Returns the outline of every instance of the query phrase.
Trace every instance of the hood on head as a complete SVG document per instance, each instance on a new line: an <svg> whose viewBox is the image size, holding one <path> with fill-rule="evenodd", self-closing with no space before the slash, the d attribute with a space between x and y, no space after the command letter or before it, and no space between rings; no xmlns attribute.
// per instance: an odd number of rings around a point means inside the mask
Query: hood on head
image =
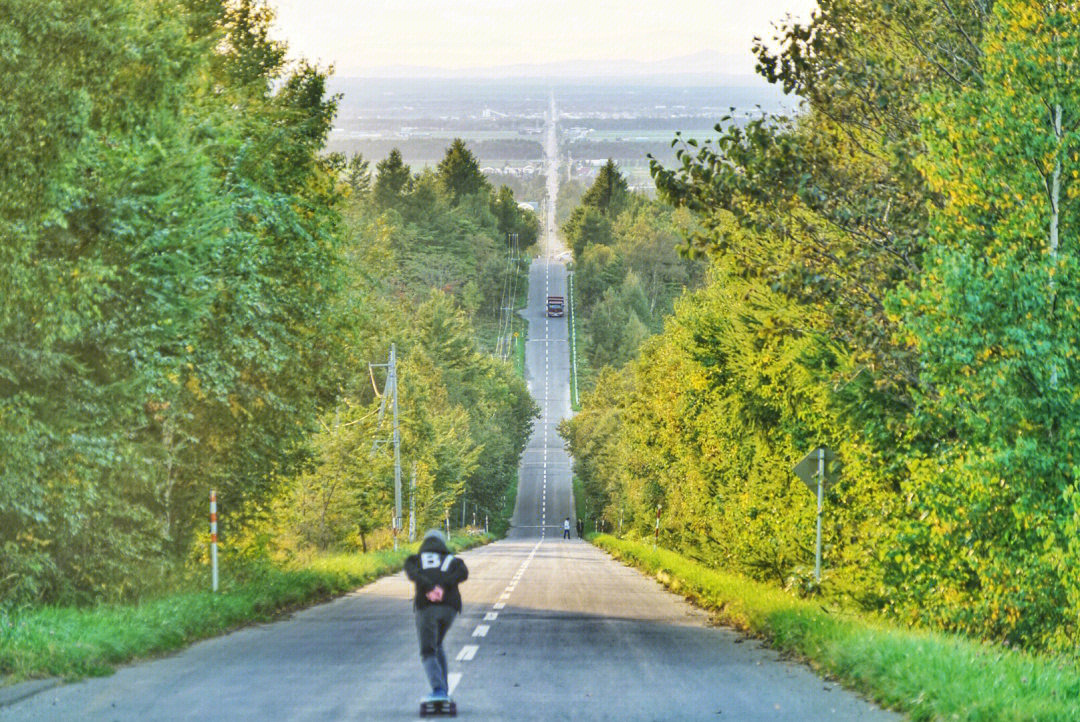
<svg viewBox="0 0 1080 722"><path fill-rule="evenodd" d="M443 553L449 553L444 534L440 531L436 529L430 529L424 536L420 549L423 551L433 551Z"/></svg>

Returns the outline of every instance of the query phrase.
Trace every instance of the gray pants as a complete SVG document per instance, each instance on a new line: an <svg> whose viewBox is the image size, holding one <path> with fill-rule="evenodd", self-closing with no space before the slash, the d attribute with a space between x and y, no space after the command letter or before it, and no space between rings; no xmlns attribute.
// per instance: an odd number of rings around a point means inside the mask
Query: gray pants
<svg viewBox="0 0 1080 722"><path fill-rule="evenodd" d="M443 646L443 641L456 616L456 612L452 607L442 604L434 604L415 611L415 619L420 651L421 660L433 692L448 693L447 662Z"/></svg>

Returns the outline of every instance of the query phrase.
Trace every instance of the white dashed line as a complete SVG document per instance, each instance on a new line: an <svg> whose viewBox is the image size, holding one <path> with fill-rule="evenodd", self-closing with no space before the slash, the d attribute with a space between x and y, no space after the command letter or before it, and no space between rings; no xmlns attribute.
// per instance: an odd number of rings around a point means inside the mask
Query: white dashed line
<svg viewBox="0 0 1080 722"><path fill-rule="evenodd" d="M475 656L478 650L478 645L465 645L458 654L456 658L457 661L471 661Z"/></svg>
<svg viewBox="0 0 1080 722"><path fill-rule="evenodd" d="M505 604L504 602L495 602L497 603L493 604L493 609L500 610L504 609L506 605Z"/></svg>
<svg viewBox="0 0 1080 722"><path fill-rule="evenodd" d="M490 628L490 625L477 625L473 632L472 637L486 637L488 632Z"/></svg>
<svg viewBox="0 0 1080 722"><path fill-rule="evenodd" d="M447 675L448 687L448 694L452 695L456 687L460 681L462 677L462 673L451 673Z"/></svg>
<svg viewBox="0 0 1080 722"><path fill-rule="evenodd" d="M495 621L498 616L498 612L487 612L484 617L484 621Z"/></svg>

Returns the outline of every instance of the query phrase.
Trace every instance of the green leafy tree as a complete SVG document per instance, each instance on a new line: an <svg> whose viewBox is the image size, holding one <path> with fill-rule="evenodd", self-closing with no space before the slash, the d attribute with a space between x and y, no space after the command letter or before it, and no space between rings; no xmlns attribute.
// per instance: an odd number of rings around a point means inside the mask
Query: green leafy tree
<svg viewBox="0 0 1080 722"><path fill-rule="evenodd" d="M4 408L3 484L41 505L0 497L0 595L21 601L119 597L134 594L185 552L204 515L206 491L213 484L227 501L224 526L243 516L252 503L268 497L274 475L287 473L299 459L297 448L316 405L332 385L320 371L333 343L320 321L326 297L336 287L334 177L320 151L334 111L317 70L303 64L286 74L283 47L267 38L270 13L254 2L186 9L172 3L136 5L42 3L37 11L13 10L6 40L21 47L19 70L5 75L5 99L19 100L37 84L39 100L11 108L1 121L5 152L19 157L12 179L33 171L42 192L27 204L8 186L3 189L5 338L0 406ZM45 34L32 18L49 18Z"/></svg>
<svg viewBox="0 0 1080 722"><path fill-rule="evenodd" d="M1080 597L1073 573L1076 547L1068 530L1077 511L1074 449L1077 443L1080 324L1080 294L1077 240L1080 103L1077 26L1080 13L1072 3L998 0L985 39L984 84L953 96L941 93L927 97L927 155L920 165L931 188L945 200L931 225L932 251L919 285L897 297L908 340L918 350L922 371L917 419L940 441L928 454L913 454L909 488L917 520L905 526L900 551L891 559L896 584L913 615L963 631L1027 644L1062 646L1075 637ZM930 587L944 595L947 604L926 603Z"/></svg>
<svg viewBox="0 0 1080 722"><path fill-rule="evenodd" d="M612 245L614 239L612 221L599 210L589 206L579 206L564 227L563 231L569 246L573 252L575 260L581 257L589 245Z"/></svg>

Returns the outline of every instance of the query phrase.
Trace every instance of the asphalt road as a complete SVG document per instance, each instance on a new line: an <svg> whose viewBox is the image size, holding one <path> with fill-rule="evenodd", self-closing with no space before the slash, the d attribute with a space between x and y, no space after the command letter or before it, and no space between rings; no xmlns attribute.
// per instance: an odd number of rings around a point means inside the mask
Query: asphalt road
<svg viewBox="0 0 1080 722"><path fill-rule="evenodd" d="M561 540L561 520L572 513L569 461L554 427L569 413L567 320L543 317L545 295L566 293L561 250L551 244L531 268L526 379L543 410L524 458L512 533L507 540L462 554L472 573L462 589L466 605L446 641L459 717L472 720L744 720L887 720L898 719L730 630L712 626L704 613L579 539ZM0 721L89 721L116 722L264 720L401 720L417 718L418 700L426 691L412 623L410 584L398 573L329 603L303 610L278 623L252 626L196 645L169 657L125 667L112 676L48 689L0 710Z"/></svg>

